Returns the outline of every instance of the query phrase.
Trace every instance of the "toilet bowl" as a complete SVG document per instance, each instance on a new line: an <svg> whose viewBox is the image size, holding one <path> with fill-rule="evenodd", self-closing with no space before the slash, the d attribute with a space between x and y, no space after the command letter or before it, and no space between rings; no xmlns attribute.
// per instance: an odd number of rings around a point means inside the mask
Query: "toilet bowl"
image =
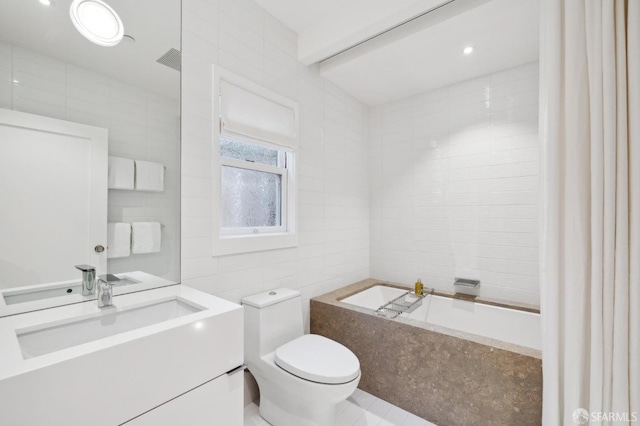
<svg viewBox="0 0 640 426"><path fill-rule="evenodd" d="M338 404L348 398L356 388L360 379L360 366L357 357L345 346L319 335L303 335L301 300L299 291L281 288L243 298L242 303L245 309L245 362L255 378L260 391L259 415L274 426L332 426L336 424L336 409Z"/></svg>

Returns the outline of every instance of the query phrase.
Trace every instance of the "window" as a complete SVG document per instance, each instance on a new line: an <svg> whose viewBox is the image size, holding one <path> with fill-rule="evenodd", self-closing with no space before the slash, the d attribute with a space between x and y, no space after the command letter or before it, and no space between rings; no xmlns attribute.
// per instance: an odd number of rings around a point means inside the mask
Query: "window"
<svg viewBox="0 0 640 426"><path fill-rule="evenodd" d="M293 168L293 153L276 146L268 146L255 141L243 140L223 133L220 137L221 190L221 225L220 234L226 236L231 235L281 233L287 232L287 215L289 174Z"/></svg>
<svg viewBox="0 0 640 426"><path fill-rule="evenodd" d="M214 71L214 116L221 120L214 133L215 146L213 155L214 177L214 254L220 255L297 246L296 221L296 169L295 164L297 145L297 104L256 84L216 67Z"/></svg>

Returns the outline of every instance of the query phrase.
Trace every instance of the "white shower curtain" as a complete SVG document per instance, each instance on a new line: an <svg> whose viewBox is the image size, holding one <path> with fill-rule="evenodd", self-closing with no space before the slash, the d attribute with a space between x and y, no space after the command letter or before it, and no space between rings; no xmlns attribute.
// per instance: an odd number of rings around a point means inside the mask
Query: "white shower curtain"
<svg viewBox="0 0 640 426"><path fill-rule="evenodd" d="M542 176L541 304L543 335L543 425L550 426L583 424L614 425L640 424L640 0L542 0L541 39L541 93L540 120Z"/></svg>

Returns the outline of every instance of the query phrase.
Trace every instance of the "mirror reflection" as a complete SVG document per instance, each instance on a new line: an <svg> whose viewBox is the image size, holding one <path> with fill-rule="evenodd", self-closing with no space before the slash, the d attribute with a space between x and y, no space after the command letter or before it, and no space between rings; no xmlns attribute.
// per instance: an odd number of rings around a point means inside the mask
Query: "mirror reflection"
<svg viewBox="0 0 640 426"><path fill-rule="evenodd" d="M0 0L0 215L0 316L95 299L95 288L99 280L111 282L116 294L178 283L180 273L179 185L180 165L180 0L151 1L108 0L104 3L84 0Z"/></svg>

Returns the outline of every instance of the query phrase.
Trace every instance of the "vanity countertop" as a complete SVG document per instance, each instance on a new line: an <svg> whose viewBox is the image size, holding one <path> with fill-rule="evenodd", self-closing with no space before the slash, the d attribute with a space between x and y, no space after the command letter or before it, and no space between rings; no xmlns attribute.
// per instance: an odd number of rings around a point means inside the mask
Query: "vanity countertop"
<svg viewBox="0 0 640 426"><path fill-rule="evenodd" d="M222 299L182 285L175 285L152 290L114 296L113 306L98 309L96 300L0 318L0 380L62 362L150 335L191 323L197 324L191 330L196 334L200 331L197 325L210 318L223 313L241 309L240 305ZM176 299L196 308L196 312L164 321L160 319L156 323L52 352L37 356L29 357L24 355L17 336L40 329L45 329L84 320L97 318L108 321L107 317L115 313L122 312ZM167 346L168 351L177 349Z"/></svg>
<svg viewBox="0 0 640 426"><path fill-rule="evenodd" d="M243 363L243 306L182 285L177 285L113 297L113 306L98 308L96 300L0 318L0 408L3 424L20 425L46 424L54 426L108 426L125 423L158 406L238 368Z"/></svg>

